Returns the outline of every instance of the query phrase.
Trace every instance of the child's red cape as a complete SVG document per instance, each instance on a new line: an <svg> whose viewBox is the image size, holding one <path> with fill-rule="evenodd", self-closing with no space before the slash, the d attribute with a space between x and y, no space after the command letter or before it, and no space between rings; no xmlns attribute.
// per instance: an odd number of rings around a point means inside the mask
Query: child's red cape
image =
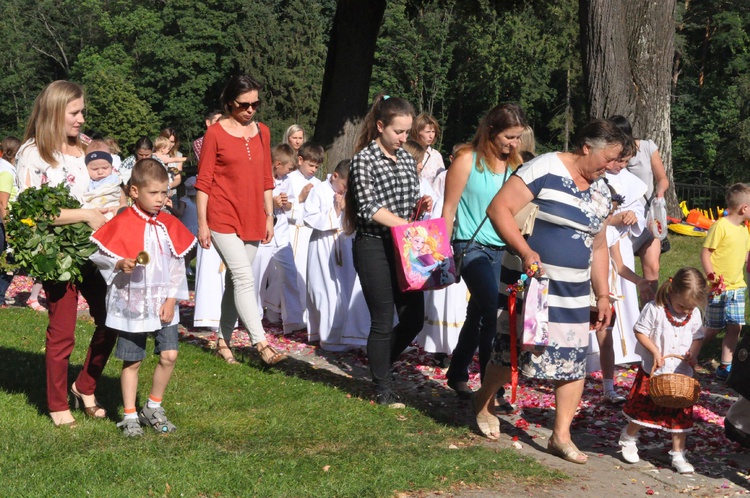
<svg viewBox="0 0 750 498"><path fill-rule="evenodd" d="M177 218L170 214L162 211L152 216L142 212L136 206L132 206L114 217L92 234L91 239L102 251L113 257L124 259L129 258L134 259L144 248L144 235L147 223L163 227L168 235L168 244L174 257L181 258L185 256L196 243L197 239L193 235Z"/></svg>

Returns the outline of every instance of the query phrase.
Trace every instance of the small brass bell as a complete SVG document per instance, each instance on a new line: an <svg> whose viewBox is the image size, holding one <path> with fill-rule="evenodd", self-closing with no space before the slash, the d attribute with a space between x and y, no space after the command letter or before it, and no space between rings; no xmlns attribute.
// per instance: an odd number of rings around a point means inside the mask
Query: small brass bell
<svg viewBox="0 0 750 498"><path fill-rule="evenodd" d="M139 252L136 258L136 263L142 265L146 265L150 262L150 258L149 254L145 251L140 251L142 252Z"/></svg>

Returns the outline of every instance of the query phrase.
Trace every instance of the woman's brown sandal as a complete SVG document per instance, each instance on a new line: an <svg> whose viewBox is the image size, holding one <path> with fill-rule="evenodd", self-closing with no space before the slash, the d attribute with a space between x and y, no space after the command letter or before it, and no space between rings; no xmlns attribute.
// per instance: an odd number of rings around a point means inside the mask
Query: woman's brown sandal
<svg viewBox="0 0 750 498"><path fill-rule="evenodd" d="M274 365L282 361L287 359L287 355L283 353L278 352L269 344L265 344L267 345L257 350L261 356L262 361L267 365Z"/></svg>
<svg viewBox="0 0 750 498"><path fill-rule="evenodd" d="M92 406L86 406L84 402L82 394L77 389L74 382L71 386L70 391L73 401L73 409L81 409L88 417L99 419L104 419L108 416L106 410L100 405L98 401L94 400L95 404Z"/></svg>
<svg viewBox="0 0 750 498"><path fill-rule="evenodd" d="M232 365L239 364L235 357L230 347L226 345L220 347L217 343L217 348L214 353L219 357L223 359L226 363Z"/></svg>
<svg viewBox="0 0 750 498"><path fill-rule="evenodd" d="M565 443L558 443L554 441L552 437L549 438L547 449L548 453L560 457L567 461L578 464L586 464L588 458L586 454L579 450L573 442Z"/></svg>

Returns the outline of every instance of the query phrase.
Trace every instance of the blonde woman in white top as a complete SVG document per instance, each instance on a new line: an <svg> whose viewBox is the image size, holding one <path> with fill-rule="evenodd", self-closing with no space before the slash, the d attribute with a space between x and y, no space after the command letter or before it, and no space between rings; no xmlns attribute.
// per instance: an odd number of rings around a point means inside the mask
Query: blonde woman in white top
<svg viewBox="0 0 750 498"><path fill-rule="evenodd" d="M106 418L106 411L97 403L94 393L98 379L104 368L116 340L116 334L105 326L106 314L106 284L93 263L88 262L81 268L82 282L43 281L49 309L49 324L47 328L45 354L48 408L54 425L74 426L75 422L68 405L67 385L69 358L74 346L78 296L79 291L86 298L92 316L96 325L83 368L69 390L77 405L83 405L85 414L94 418ZM28 188L40 188L43 184L66 185L74 197L81 201L90 181L84 160L85 154L79 135L83 123L84 95L81 85L61 80L49 84L36 99L17 158L17 184L20 192ZM60 226L84 221L95 231L107 221L101 209L62 209L54 223Z"/></svg>

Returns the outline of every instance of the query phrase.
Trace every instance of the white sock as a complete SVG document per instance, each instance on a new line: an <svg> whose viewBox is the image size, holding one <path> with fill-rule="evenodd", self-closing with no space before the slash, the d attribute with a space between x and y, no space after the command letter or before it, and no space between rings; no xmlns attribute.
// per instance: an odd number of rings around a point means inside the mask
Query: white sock
<svg viewBox="0 0 750 498"><path fill-rule="evenodd" d="M604 379L602 380L604 389L605 392L614 391L614 380L612 379Z"/></svg>
<svg viewBox="0 0 750 498"><path fill-rule="evenodd" d="M621 431L620 440L624 442L629 442L633 441L637 442L638 438L638 434L636 432L636 435L632 435L632 436L627 433L627 426Z"/></svg>
<svg viewBox="0 0 750 498"><path fill-rule="evenodd" d="M150 408L156 408L161 407L161 401L158 402L154 401L150 398L149 398L147 402L147 407Z"/></svg>
<svg viewBox="0 0 750 498"><path fill-rule="evenodd" d="M133 419L137 419L138 417L137 412L132 412L134 413L125 413L123 418L124 420Z"/></svg>

